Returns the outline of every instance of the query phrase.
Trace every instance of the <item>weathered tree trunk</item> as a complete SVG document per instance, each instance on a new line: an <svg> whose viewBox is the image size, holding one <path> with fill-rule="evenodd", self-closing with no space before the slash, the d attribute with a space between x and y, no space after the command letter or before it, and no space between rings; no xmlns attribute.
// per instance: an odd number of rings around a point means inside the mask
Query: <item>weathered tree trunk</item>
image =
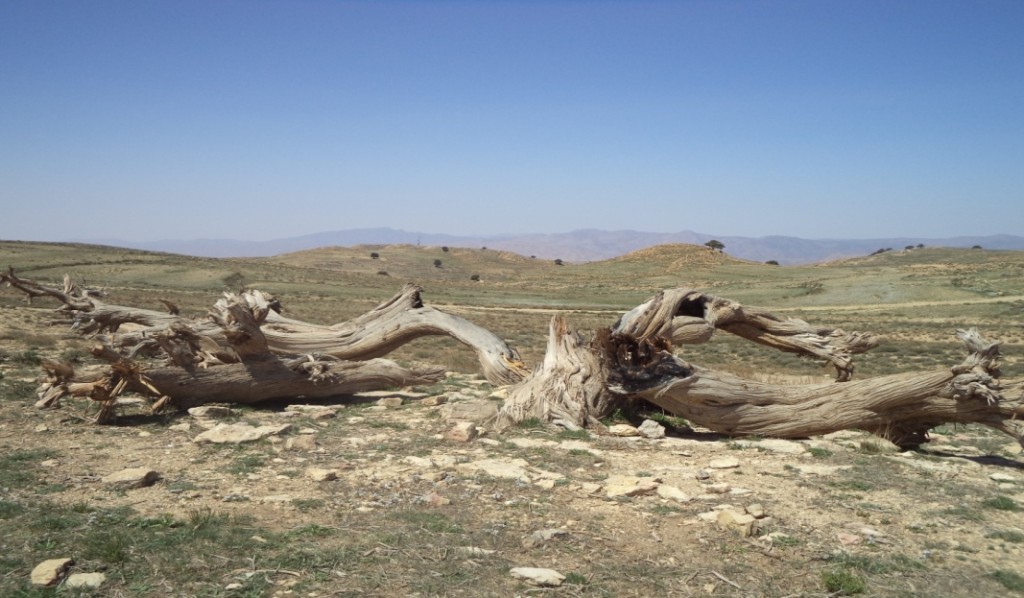
<svg viewBox="0 0 1024 598"><path fill-rule="evenodd" d="M601 427L600 418L612 412L622 397L608 390L606 382L608 372L605 363L584 341L582 336L571 330L563 317L555 316L550 323L547 349L543 363L527 378L509 390L507 399L497 415L494 425L499 430L528 419L534 418L572 429Z"/></svg>
<svg viewBox="0 0 1024 598"><path fill-rule="evenodd" d="M711 338L715 329L721 329L751 341L784 351L822 358L837 369L837 381L851 380L854 370L852 355L865 352L878 345L878 339L874 335L856 332L850 333L838 329L816 328L800 319L782 318L763 309L745 306L733 301L686 288L663 290L644 303L623 315L612 329L612 333L632 336L640 341L660 336L677 344L695 344L705 342Z"/></svg>
<svg viewBox="0 0 1024 598"><path fill-rule="evenodd" d="M262 329L269 351L279 355L320 354L347 360L365 360L383 356L416 339L427 336L448 336L472 348L477 354L484 377L496 385L512 384L522 379L527 371L517 352L495 334L464 319L423 304L421 286L408 284L394 297L355 319L330 326L323 326L286 318L279 313L280 305L271 297L258 291L247 291L241 295L250 307L258 307L267 313ZM29 297L50 296L64 303L62 310L72 314L74 328L84 334L118 332L122 325L130 323L140 325L142 329L119 333L107 342L128 356L157 355L169 350L165 342L176 336L202 349L209 364L231 361L231 353L223 350L229 343L222 328L211 320L190 318L174 314L178 308L165 302L171 313L105 303L96 296L82 295L66 276L63 291L18 278L10 268L0 280L24 292Z"/></svg>
<svg viewBox="0 0 1024 598"><path fill-rule="evenodd" d="M71 370L59 365L47 364L51 379L39 389L41 403L50 404L64 395L83 396L98 402L101 407L97 420L102 422L111 420L117 396L127 389L159 398L156 409L169 404L179 407L188 407L214 402L253 404L268 401L334 397L370 390L434 382L444 377L444 368L408 369L388 360L376 359L354 362L313 355L285 358L270 353L261 326L269 311L268 303L256 294L257 302L230 295L218 301L212 315L239 361L208 367L209 361L192 352L189 343L177 343L169 354L174 367L145 367L101 343L92 351L93 355L110 363L109 372L99 376L93 371L88 380L75 379ZM174 339L180 339L187 332L179 321L173 333ZM166 344L171 331L167 330L161 341Z"/></svg>
<svg viewBox="0 0 1024 598"><path fill-rule="evenodd" d="M861 429L880 435L901 446L917 446L926 440L926 431L942 423L978 423L995 428L1022 441L1024 429L1018 419L1024 416L1024 383L1018 381L1000 385L997 379L998 344L987 342L974 330L960 333L970 353L963 363L946 371L899 374L839 384L783 385L761 383L692 365L665 351L656 351L637 362L612 365L609 388L632 398L644 399L676 415L714 431L731 435L753 435L782 438L800 438L847 429ZM621 336L609 339L613 349L609 354L637 353L637 340Z"/></svg>
<svg viewBox="0 0 1024 598"><path fill-rule="evenodd" d="M423 304L420 285L408 284L397 295L370 311L352 320L330 326L320 326L286 318L275 312L269 316L263 330L272 348L283 353L296 354L315 352L352 360L380 357L417 338L432 335L447 335L474 349L480 362L483 375L492 383L498 385L512 384L521 380L527 371L517 352L493 333L464 319Z"/></svg>

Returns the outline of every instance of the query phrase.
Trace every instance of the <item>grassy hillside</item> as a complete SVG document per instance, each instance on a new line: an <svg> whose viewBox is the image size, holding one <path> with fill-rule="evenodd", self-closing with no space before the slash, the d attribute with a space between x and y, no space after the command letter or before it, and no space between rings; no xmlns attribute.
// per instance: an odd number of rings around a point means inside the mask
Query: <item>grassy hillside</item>
<svg viewBox="0 0 1024 598"><path fill-rule="evenodd" d="M363 312L391 296L407 281L423 285L427 302L454 310L512 340L529 358L540 359L547 322L554 311L572 311L571 320L584 331L608 325L621 313L663 288L689 286L827 326L872 331L886 335L890 345L864 358L862 371L882 373L952 359L959 350L952 339L955 329L974 326L1005 341L1010 367L1014 367L1024 341L1024 252L933 248L900 251L812 266L778 266L739 260L700 246L676 244L650 248L601 262L563 265L502 251L405 245L322 248L260 259L211 259L88 245L0 242L0 265L10 265L23 276L58 282L65 273L86 284L107 289L119 303L158 307L156 298L166 298L201 314L221 291L243 287L260 288L278 295L291 316L321 323L337 322ZM712 365L761 368L781 358L725 336L699 348L699 358ZM417 343L416 357L448 357L470 369L473 357L448 342L432 340ZM801 373L818 372L809 361L781 359ZM14 293L1 293L0 305L21 305L23 299Z"/></svg>

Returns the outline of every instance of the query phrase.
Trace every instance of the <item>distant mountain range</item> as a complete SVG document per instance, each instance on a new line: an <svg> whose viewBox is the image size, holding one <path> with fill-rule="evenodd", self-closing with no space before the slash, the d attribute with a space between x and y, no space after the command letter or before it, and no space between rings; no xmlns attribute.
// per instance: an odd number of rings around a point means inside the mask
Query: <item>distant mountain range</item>
<svg viewBox="0 0 1024 598"><path fill-rule="evenodd" d="M412 232L387 228L332 231L266 241L243 241L227 239L167 240L140 242L104 239L78 240L82 242L207 257L262 257L321 247L338 246L405 244L498 249L546 259L562 259L568 262L584 262L608 259L651 246L670 243L687 243L701 245L713 239L723 242L726 254L753 261L776 261L782 264L802 264L866 255L883 248L900 249L910 245L916 245L969 248L977 245L989 249L1024 250L1024 237L1012 235L968 236L947 238L809 239L782 236L750 237L718 236L690 231L671 233L654 233L628 230L610 231L587 229L563 233L481 236L463 236Z"/></svg>

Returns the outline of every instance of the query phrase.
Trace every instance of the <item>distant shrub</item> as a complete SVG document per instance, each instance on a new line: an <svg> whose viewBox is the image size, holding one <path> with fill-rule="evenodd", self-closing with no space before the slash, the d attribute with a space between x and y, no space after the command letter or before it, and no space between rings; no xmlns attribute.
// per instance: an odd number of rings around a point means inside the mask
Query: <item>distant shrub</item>
<svg viewBox="0 0 1024 598"><path fill-rule="evenodd" d="M554 262L555 265L560 266L564 265L564 264L563 260L559 258L560 259L555 259Z"/></svg>
<svg viewBox="0 0 1024 598"><path fill-rule="evenodd" d="M379 253L375 252L371 252L369 256L373 259L379 259Z"/></svg>
<svg viewBox="0 0 1024 598"><path fill-rule="evenodd" d="M435 259L433 262L434 267L437 268L441 268L442 266L442 261L439 259Z"/></svg>
<svg viewBox="0 0 1024 598"><path fill-rule="evenodd" d="M769 260L765 263L768 265L773 265L777 266L780 265L778 261L774 260Z"/></svg>
<svg viewBox="0 0 1024 598"><path fill-rule="evenodd" d="M447 246L442 246L442 248L441 248L443 252L449 252L449 247Z"/></svg>
<svg viewBox="0 0 1024 598"><path fill-rule="evenodd" d="M914 245L907 245L906 247L905 245L905 250L911 250L915 249L916 246Z"/></svg>
<svg viewBox="0 0 1024 598"><path fill-rule="evenodd" d="M982 246L980 245L976 245L972 246L972 249L976 249L978 250L982 249Z"/></svg>
<svg viewBox="0 0 1024 598"><path fill-rule="evenodd" d="M227 288L234 289L242 289L245 285L245 276L239 272L235 272L222 278L222 281Z"/></svg>
<svg viewBox="0 0 1024 598"><path fill-rule="evenodd" d="M918 248L923 248L926 246L922 243L920 243L915 246Z"/></svg>
<svg viewBox="0 0 1024 598"><path fill-rule="evenodd" d="M472 274L470 278L471 281L480 281L480 275L478 274Z"/></svg>
<svg viewBox="0 0 1024 598"><path fill-rule="evenodd" d="M718 240L713 239L705 243L705 246L715 251L719 251L720 252L724 250L725 246L722 242Z"/></svg>
<svg viewBox="0 0 1024 598"><path fill-rule="evenodd" d="M377 275L384 276L389 276L389 275L386 271L382 270L377 271Z"/></svg>

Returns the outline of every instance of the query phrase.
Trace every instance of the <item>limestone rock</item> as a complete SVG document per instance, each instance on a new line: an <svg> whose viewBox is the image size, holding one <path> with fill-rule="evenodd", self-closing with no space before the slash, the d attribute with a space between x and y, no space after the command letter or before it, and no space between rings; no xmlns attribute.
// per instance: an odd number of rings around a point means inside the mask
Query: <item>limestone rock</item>
<svg viewBox="0 0 1024 598"><path fill-rule="evenodd" d="M69 568L74 564L74 560L70 558L59 558L55 559L48 559L38 564L32 571L30 575L32 585L41 586L50 586L55 584L61 580Z"/></svg>
<svg viewBox="0 0 1024 598"><path fill-rule="evenodd" d="M306 477L317 482L323 482L337 480L339 475L339 471L335 469L319 468L315 467L306 468Z"/></svg>
<svg viewBox="0 0 1024 598"><path fill-rule="evenodd" d="M430 407L439 406L444 404L448 402L448 397L444 395L435 395L422 399L420 402L421 405Z"/></svg>
<svg viewBox="0 0 1024 598"><path fill-rule="evenodd" d="M322 420L335 418L342 406L323 405L293 404L285 407L285 413L295 413L307 416L315 420Z"/></svg>
<svg viewBox="0 0 1024 598"><path fill-rule="evenodd" d="M291 429L291 424L285 424L255 427L245 423L226 424L222 422L215 427L200 434L193 439L194 443L235 444L256 441L274 435L281 434Z"/></svg>
<svg viewBox="0 0 1024 598"><path fill-rule="evenodd" d="M717 520L719 524L738 533L743 537L748 537L752 535L755 528L755 517L747 513L742 513L736 510L730 509L724 509L718 512Z"/></svg>
<svg viewBox="0 0 1024 598"><path fill-rule="evenodd" d="M460 442L470 442L478 436L478 430L475 423L468 421L456 422L454 427L445 432L444 437L449 440Z"/></svg>
<svg viewBox="0 0 1024 598"><path fill-rule="evenodd" d="M289 437L284 442L285 449L295 451L305 451L310 452L317 449L317 441L315 435L301 435Z"/></svg>
<svg viewBox="0 0 1024 598"><path fill-rule="evenodd" d="M78 573L70 575L67 579L64 585L70 588L90 588L92 589L100 587L105 582L106 578L104 574L100 572L92 573Z"/></svg>
<svg viewBox="0 0 1024 598"><path fill-rule="evenodd" d="M607 497L612 499L622 497L632 497L654 493L662 481L658 478L614 475L606 479L605 492Z"/></svg>
<svg viewBox="0 0 1024 598"><path fill-rule="evenodd" d="M386 397L378 400L376 404L390 409L396 408L402 406L404 403L404 398L396 396L392 396L390 397Z"/></svg>
<svg viewBox="0 0 1024 598"><path fill-rule="evenodd" d="M151 485L161 478L159 472L143 467L122 470L118 472L112 473L102 478L103 483L118 490L126 490L140 488Z"/></svg>
<svg viewBox="0 0 1024 598"><path fill-rule="evenodd" d="M627 424L615 424L608 427L608 433L613 436L622 437L636 437L641 435L638 429L631 425Z"/></svg>
<svg viewBox="0 0 1024 598"><path fill-rule="evenodd" d="M683 503L691 501L692 498L675 486L666 485L662 484L657 487L656 491L659 497L678 502Z"/></svg>
<svg viewBox="0 0 1024 598"><path fill-rule="evenodd" d="M568 531L557 528L548 528L550 529L539 530L534 532L522 540L522 545L526 548L535 548L543 545L549 541L556 538L560 538L568 536Z"/></svg>
<svg viewBox="0 0 1024 598"><path fill-rule="evenodd" d="M565 576L558 572L552 569L529 567L517 567L510 570L512 577L525 581L530 584L542 587L558 587L564 582Z"/></svg>
<svg viewBox="0 0 1024 598"><path fill-rule="evenodd" d="M707 466L713 469L729 469L736 468L740 465L739 460L735 457L725 457L711 460Z"/></svg>
<svg viewBox="0 0 1024 598"><path fill-rule="evenodd" d="M801 443L789 440L769 438L758 440L739 439L734 442L743 448L754 448L774 453L789 454L801 454L806 452L806 447Z"/></svg>
<svg viewBox="0 0 1024 598"><path fill-rule="evenodd" d="M746 506L746 512L751 515L757 519L763 519L766 515L764 508L760 503L754 503Z"/></svg>
<svg viewBox="0 0 1024 598"><path fill-rule="evenodd" d="M492 419L498 412L498 403L493 401L481 400L472 400L474 401L457 402L447 403L441 407L440 412L443 418L449 423L459 421L470 421L480 423Z"/></svg>
<svg viewBox="0 0 1024 598"><path fill-rule="evenodd" d="M649 439L660 439L665 437L666 433L666 428L654 420L646 419L637 429L640 435Z"/></svg>

